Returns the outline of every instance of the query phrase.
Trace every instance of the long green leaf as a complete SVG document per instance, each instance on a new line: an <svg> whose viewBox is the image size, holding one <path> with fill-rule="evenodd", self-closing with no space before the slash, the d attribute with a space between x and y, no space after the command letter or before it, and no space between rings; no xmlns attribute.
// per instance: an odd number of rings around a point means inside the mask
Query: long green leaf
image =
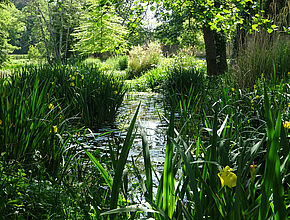
<svg viewBox="0 0 290 220"><path fill-rule="evenodd" d="M173 146L172 141L169 139L174 136L174 113L172 110L171 114L169 127L167 136L168 136L165 155L164 169L163 174L163 203L162 207L166 214L171 218L174 212L175 204L174 192L175 190L174 184L173 169L172 161L173 155Z"/></svg>
<svg viewBox="0 0 290 220"><path fill-rule="evenodd" d="M119 192L121 184L123 172L127 159L130 150L133 143L134 137L133 132L137 117L140 107L141 103L140 103L132 120L129 127L128 133L127 133L123 147L121 151L120 157L117 162L117 166L115 172L115 176L114 174L112 189L110 205L110 209L116 209L117 207Z"/></svg>
<svg viewBox="0 0 290 220"><path fill-rule="evenodd" d="M144 207L140 205L140 206L127 207L123 208L115 209L102 213L101 216L104 215L120 214L126 212L136 212L138 211L143 212L156 213L160 213L157 211L152 209L148 209L150 208L144 206Z"/></svg>
<svg viewBox="0 0 290 220"><path fill-rule="evenodd" d="M102 176L111 190L112 190L112 186L113 182L111 177L110 175L103 167L99 162L91 153L86 150L85 151L85 152L89 157L91 160L95 165L100 172Z"/></svg>
<svg viewBox="0 0 290 220"><path fill-rule="evenodd" d="M143 127L141 127L141 131L142 143L143 150L144 164L145 168L146 180L145 182L147 191L145 196L147 196L149 200L152 200L153 198L153 188L152 175L152 171L151 167L152 167L150 159L150 154L148 142L145 131L144 131Z"/></svg>
<svg viewBox="0 0 290 220"><path fill-rule="evenodd" d="M180 147L178 143L172 139L171 138L172 143L176 146L180 153L182 157L182 159L185 165L185 169L187 170L183 171L187 174L190 180L189 181L189 185L191 189L193 192L195 200L194 199L196 214L196 219L202 219L201 202L200 193L199 195L198 189L195 172L191 165L192 162L194 162L190 153L190 152L185 153L186 149L185 151Z"/></svg>

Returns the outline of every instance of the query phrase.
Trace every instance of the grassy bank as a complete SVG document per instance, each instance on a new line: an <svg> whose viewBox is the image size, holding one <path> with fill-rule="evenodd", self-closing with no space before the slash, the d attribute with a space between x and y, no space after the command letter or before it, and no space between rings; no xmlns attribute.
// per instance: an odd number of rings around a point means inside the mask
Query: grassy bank
<svg viewBox="0 0 290 220"><path fill-rule="evenodd" d="M233 82L229 74L213 77L206 77L204 65L195 59L180 58L163 60L161 64L131 81L131 90L145 90L162 91L165 99L168 124L168 132L164 134L167 141L163 173L157 175L152 163L146 133L142 131L142 152L144 163L144 170L132 163L134 175L138 181L133 193L140 193L144 199L141 203L134 198L128 174L127 158L135 136L136 119L138 112L134 115L125 139L121 144L110 140L107 153L101 152L98 148L91 150L91 139L87 138L90 131L111 123L115 117L124 95L125 89L126 70L120 70L115 61L110 60L111 64L92 61L83 64L55 66L27 66L23 68L15 68L10 75L0 79L0 135L1 163L0 178L1 190L0 211L2 219L13 218L93 219L140 219L144 218L163 219L269 219L287 219L289 203L289 180L289 111L289 73L283 78L268 78L261 77L256 80L254 86L249 88L239 88L237 83ZM153 184L153 175L157 178L158 185Z"/></svg>

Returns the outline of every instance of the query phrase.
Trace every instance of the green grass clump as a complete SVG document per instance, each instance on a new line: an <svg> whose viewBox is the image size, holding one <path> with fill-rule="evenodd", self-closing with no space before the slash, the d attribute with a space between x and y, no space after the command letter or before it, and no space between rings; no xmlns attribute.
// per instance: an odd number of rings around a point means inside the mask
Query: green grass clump
<svg viewBox="0 0 290 220"><path fill-rule="evenodd" d="M120 58L119 56L118 62L118 66L119 70L121 70L122 71L127 69L128 67L128 57L126 56L121 56Z"/></svg>
<svg viewBox="0 0 290 220"><path fill-rule="evenodd" d="M261 31L260 33L256 33L252 36L248 36L245 44L242 49L239 53L236 59L236 65L234 65L232 69L233 75L233 81L239 85L239 87L246 88L252 87L255 83L257 79L261 77L262 75L268 79L271 79L273 73L275 72L277 78L281 79L284 78L289 78L288 73L290 69L290 42L288 36L284 36L278 33L269 34L265 31Z"/></svg>
<svg viewBox="0 0 290 220"><path fill-rule="evenodd" d="M133 163L134 170L140 185L140 192L146 201L134 206L122 207L105 212L103 215L121 214L127 212L137 213L144 212L146 217L151 217L155 219L201 219L205 216L212 219L286 219L289 214L288 207L289 185L287 181L289 174L289 126L285 121L289 120L289 82L282 82L278 85L261 78L252 90L245 90L234 88L224 76L220 78L210 79L211 82L216 81L215 85L208 86L207 93L204 97L204 103L201 107L203 114L198 118L188 114L181 117L187 117L182 126L176 127L176 122L181 120L175 117L175 110L180 108L180 104L172 107L166 136L167 140L165 155L164 169L162 175L156 177L158 182L157 186L152 183L152 175L154 175L154 168L151 162L149 147L144 130L142 134L143 153L145 168L145 176L141 175L142 170ZM157 193L153 195L152 190L154 186L157 187ZM188 124L192 126L191 130L184 129ZM193 129L193 134L187 133ZM198 123L191 122L199 119ZM190 112L195 113L195 108Z"/></svg>
<svg viewBox="0 0 290 220"><path fill-rule="evenodd" d="M129 53L129 58L128 65L129 63L128 75L129 79L133 79L134 78L139 77L148 70L152 68L157 67L160 61L162 56L162 52L159 44L155 42L151 42L146 46L140 47L142 46L137 46L133 48L132 49Z"/></svg>
<svg viewBox="0 0 290 220"><path fill-rule="evenodd" d="M205 88L205 69L204 65L199 61L190 59L187 57L180 57L174 59L171 65L166 69L167 75L165 82L163 84L163 92L165 96L169 98L171 102L179 103L179 99L180 100L184 98L187 99L188 91L191 90L193 96L200 95L204 92Z"/></svg>
<svg viewBox="0 0 290 220"><path fill-rule="evenodd" d="M112 75L105 73L101 67L93 65L88 65L72 66L70 65L54 66L43 65L38 67L25 67L21 70L17 70L12 74L21 76L21 81L26 79L31 83L27 86L33 85L35 79L39 78L39 80L47 82L51 90L49 93L49 97L57 99L61 107L69 106L66 111L66 117L77 117L81 119L81 121L90 126L97 127L105 123L109 123L113 121L118 108L122 101L124 93L123 86L123 82L120 78L116 78Z"/></svg>
<svg viewBox="0 0 290 220"><path fill-rule="evenodd" d="M43 218L49 216L72 219L79 218L89 218L92 212L99 213L98 206L109 207L106 203L106 196L107 190L101 187L104 183L99 174L89 175L94 169L86 165L81 155L81 151L88 143L85 135L88 131L74 128L88 126L96 128L113 121L124 95L124 89L122 80L100 70L99 66L90 66L86 65L74 66L70 65L54 66L42 65L44 66L26 66L20 69L16 69L7 76L0 78L0 161L1 167L0 174L1 194L0 207L1 218L28 218L32 217ZM97 150L95 156L100 158ZM105 163L110 167L110 162Z"/></svg>

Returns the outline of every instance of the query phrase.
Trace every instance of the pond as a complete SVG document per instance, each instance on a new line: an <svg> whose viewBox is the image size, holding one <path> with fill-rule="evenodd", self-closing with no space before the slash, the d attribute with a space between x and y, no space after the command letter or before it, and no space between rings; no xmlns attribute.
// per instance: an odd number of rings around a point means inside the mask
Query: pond
<svg viewBox="0 0 290 220"><path fill-rule="evenodd" d="M139 186L139 184L135 184L138 180L134 173L132 166L132 157L141 174L144 178L144 162L142 146L142 140L140 132L140 127L143 127L147 138L150 150L150 156L152 165L153 165L159 179L163 171L164 165L163 167L166 145L166 137L167 123L164 117L163 97L160 93L137 92L128 92L125 96L122 104L119 109L115 122L113 127L117 129L108 128L104 128L97 133L90 134L95 139L92 143L91 149L97 149L104 153L104 154L109 152L109 144L108 142L113 140L122 146L122 144L126 136L128 128L140 102L141 104L137 119L136 128L136 136L128 157L127 164L128 173L130 181L129 190L134 191L134 198L141 201L143 198L134 188L134 186ZM153 184L157 186L159 181L153 173ZM101 134L112 130L111 134L98 137Z"/></svg>

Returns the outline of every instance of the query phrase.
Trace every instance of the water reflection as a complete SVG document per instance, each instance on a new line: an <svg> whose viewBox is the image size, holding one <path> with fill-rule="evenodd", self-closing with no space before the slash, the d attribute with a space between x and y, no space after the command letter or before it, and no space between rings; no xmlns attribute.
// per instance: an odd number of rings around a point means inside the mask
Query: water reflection
<svg viewBox="0 0 290 220"><path fill-rule="evenodd" d="M137 134L132 147L129 153L127 167L129 171L130 185L131 190L135 191L134 194L134 198L136 199L143 200L142 196L138 193L133 188L139 184L133 184L138 181L134 174L132 166L132 157L134 160L135 164L138 168L142 176L144 177L144 160L142 150L142 141L139 126L143 127L149 144L151 161L159 179L163 168L165 149L165 141L167 125L165 120L162 119L164 114L163 101L163 95L156 93L134 92L126 94L126 95L122 104L119 109L117 117L114 126L116 129L110 135L110 137L119 142L121 146L126 136L129 125L133 117L140 102L142 103L138 114L136 126L137 128ZM94 140L94 144L98 149L102 149L104 153L108 151L108 136L103 136ZM158 183L157 178L153 174L153 182L156 186ZM107 131L107 129L102 129L101 133ZM96 136L99 134L93 134Z"/></svg>

